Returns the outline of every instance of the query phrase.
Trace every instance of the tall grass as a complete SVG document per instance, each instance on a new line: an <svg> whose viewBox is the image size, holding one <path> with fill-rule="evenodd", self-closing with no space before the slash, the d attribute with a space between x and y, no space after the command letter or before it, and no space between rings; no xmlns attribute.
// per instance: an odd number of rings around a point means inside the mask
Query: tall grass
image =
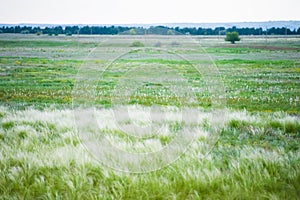
<svg viewBox="0 0 300 200"><path fill-rule="evenodd" d="M82 146L78 137L72 110L60 110L50 109L42 111L31 109L20 111L10 109L6 107L0 107L0 199L299 199L300 193L300 156L299 117L287 115L286 113L259 113L255 114L244 111L231 111L227 113L227 117L219 131L219 138L210 153L204 156L206 141L210 138L208 133L214 126L212 115L208 112L199 112L200 116L198 122L193 124L180 124L180 118L175 108L163 108L165 114L169 116L162 123L158 120L154 122L154 126L167 125L161 130L160 134L148 141L124 137L114 120L111 109L97 110L97 118L99 122L99 129L103 130L110 141L126 150L131 150L137 152L154 150L168 144L172 139L172 134L182 126L197 127L196 137L185 154L172 164L162 169L149 173L135 174L116 171L100 163ZM136 123L143 123L138 116L142 115L145 108L129 106L133 117L123 122L128 128ZM129 149L134 146L138 148Z"/></svg>

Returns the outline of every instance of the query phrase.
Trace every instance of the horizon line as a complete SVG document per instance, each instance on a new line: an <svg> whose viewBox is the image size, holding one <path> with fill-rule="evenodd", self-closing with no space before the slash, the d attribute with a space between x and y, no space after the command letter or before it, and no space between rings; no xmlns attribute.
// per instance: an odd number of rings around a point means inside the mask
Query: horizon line
<svg viewBox="0 0 300 200"><path fill-rule="evenodd" d="M42 22L0 22L1 25L22 25L26 24L31 25L29 24L36 25L36 24L43 25L149 25L154 24L152 25L165 24L221 24L240 23L259 23L278 22L300 22L300 20L268 20L266 21L239 21L219 22L162 22L144 23L140 23L136 22L130 23L56 23L50 22L52 23Z"/></svg>

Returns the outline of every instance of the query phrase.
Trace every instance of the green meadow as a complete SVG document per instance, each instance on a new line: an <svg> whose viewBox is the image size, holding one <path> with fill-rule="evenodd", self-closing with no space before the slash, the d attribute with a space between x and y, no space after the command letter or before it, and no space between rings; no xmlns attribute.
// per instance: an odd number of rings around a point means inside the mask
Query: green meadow
<svg viewBox="0 0 300 200"><path fill-rule="evenodd" d="M233 45L226 42L220 36L166 36L152 35L140 36L132 35L104 36L57 36L9 34L0 34L0 199L299 199L300 189L300 37L279 37L275 36L261 37L252 36L242 37L241 41ZM160 151L172 144L173 139L182 132L195 135L193 139L179 156L160 168L133 173L136 168L127 163L117 168L98 159L85 147L86 142L81 137L75 110L94 108L98 124L98 128L86 127L94 136L100 133L112 144L122 150L139 154ZM116 110L130 110L130 117L117 119ZM156 132L146 128L134 129L149 124L149 118ZM191 113L191 122L186 119L183 113ZM145 159L145 166L157 165ZM136 137L140 134L151 135L151 137ZM151 108L156 111L149 115Z"/></svg>

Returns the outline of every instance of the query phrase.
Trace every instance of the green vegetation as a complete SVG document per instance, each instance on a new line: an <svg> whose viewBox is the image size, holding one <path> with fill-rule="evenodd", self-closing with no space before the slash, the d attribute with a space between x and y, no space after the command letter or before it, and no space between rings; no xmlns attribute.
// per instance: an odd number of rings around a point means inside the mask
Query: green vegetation
<svg viewBox="0 0 300 200"><path fill-rule="evenodd" d="M139 36L80 36L14 35L0 34L0 41L0 199L298 199L300 188L300 64L299 56L300 48L300 38L267 38L245 37L237 45L228 45L222 38L212 37L193 37L193 42L187 41L185 36L147 36L145 40ZM186 130L195 132L195 138L184 154L168 167L150 173L134 174L114 170L96 160L87 152L78 136L72 105L80 104L82 100L91 100L91 104L97 107L95 116L100 124L96 131L92 126L86 129L96 134L100 132L119 148L134 153L158 151L170 144L179 131ZM147 124L147 120L142 111L149 108L159 109L153 116L169 116L165 119L155 118L152 125L156 128L165 125L159 133L145 139L134 136L136 124ZM209 89L215 83L210 80L220 80L224 89L223 99L226 107L220 108L225 117L220 125L214 123L213 106L215 98ZM195 117L193 123L179 120L180 109L199 110L199 119ZM116 124L112 110L124 106L132 115ZM191 87L196 100L191 102L186 92L175 94L169 88L173 85L178 91L187 84ZM211 138L209 134L213 130L217 130L218 137L212 148L207 148ZM138 85L133 92L127 97L125 91ZM120 129L119 124L131 130L130 134ZM95 84L94 88L83 83ZM74 102L73 95L78 98ZM154 163L145 163L150 166ZM145 133L150 130L143 129Z"/></svg>
<svg viewBox="0 0 300 200"><path fill-rule="evenodd" d="M131 174L115 171L104 165L98 164L85 149L75 135L75 126L71 110L54 110L40 111L29 109L25 111L13 111L0 106L1 112L5 117L0 126L0 153L1 157L0 168L0 198L5 199L35 199L39 198L54 199L58 198L71 199L81 198L86 199L137 199L167 199L174 197L181 199L193 198L233 199L255 199L260 198L298 199L300 187L299 175L300 167L299 147L300 147L299 117L292 117L283 113L263 114L254 115L245 111L230 112L221 130L220 137L216 145L208 155L203 158L203 144L207 139L199 134L185 154L178 160L170 166L151 173L139 174ZM110 137L111 142L123 141L121 148L133 150L136 146L140 152L144 150L140 147L158 149L170 140L171 135L160 135L150 140L153 145L147 146L151 143L129 138L115 129L108 117L105 110L99 110L99 116L106 116L105 131ZM170 122L170 131L177 131L176 119ZM204 123L199 127L200 133L212 127ZM126 125L133 125L134 121L128 121ZM295 127L288 131L286 127ZM209 125L210 119L206 118L207 121Z"/></svg>
<svg viewBox="0 0 300 200"><path fill-rule="evenodd" d="M229 41L233 44L235 44L236 41L240 41L240 38L238 32L234 32L236 31L232 32L227 32L226 35L225 41Z"/></svg>
<svg viewBox="0 0 300 200"><path fill-rule="evenodd" d="M0 33L15 33L32 34L41 33L51 35L67 34L66 35L84 34L93 35L91 34L104 35L128 34L133 35L137 34L140 35L144 35L146 32L152 34L164 35L183 34L187 33L193 35L218 35L222 34L227 31L228 32L237 31L241 35L265 35L266 33L272 35L299 35L300 31L299 27L294 28L280 27L274 23L275 27L269 28L265 30L262 28L250 28L248 27L238 28L234 26L230 28L220 27L211 28L193 27L186 27L182 28L178 27L152 26L148 28L142 27L111 26L86 26L82 27L76 26L68 26L64 27L60 26L42 27L20 26L6 26L0 27ZM289 23L292 27L296 26L291 24L292 22Z"/></svg>
<svg viewBox="0 0 300 200"><path fill-rule="evenodd" d="M40 108L54 104L58 107L70 107L72 102L72 92L78 70L83 63L102 66L106 64L104 60L92 60L84 61L84 56L79 60L77 54L72 53L77 49L86 55L97 44L93 41L70 41L62 39L58 41L54 38L36 39L22 39L14 41L1 39L3 56L0 57L0 95L3 103L10 105L26 106L33 105ZM262 49L263 43L252 47L244 47L252 44L237 44L237 47L220 46L211 47L214 41L208 41L206 51L217 59L215 63L223 78L227 106L234 109L245 109L252 111L272 112L283 111L293 114L300 114L299 95L300 86L298 82L300 74L299 67L299 60L292 56L299 53L294 49L286 50L285 43L290 45L290 41L280 41L274 39L265 47L282 47L276 50L276 60L269 60L274 50L268 48ZM205 85L198 71L194 69L193 65L206 65L204 61L194 60L190 62L177 58L167 59L163 57L165 53L158 50L147 50L147 45L145 51L131 51L127 59L120 59L115 63L115 67L106 69L102 80L98 82L97 102L106 106L111 106L110 94L118 82L118 77L121 77L134 66L147 65L160 65L165 67L170 66L185 77L195 89L198 100L198 106L210 107L211 103L210 94L204 89ZM154 96L155 92L145 96L145 92L137 91L132 97L132 104L137 103L144 105L152 105L155 98L157 104L167 104L179 105L168 100L176 99L164 92L164 96ZM193 54L204 55L203 49L190 50L184 43L180 46L176 46L174 51L187 56L193 56ZM23 46L27 46L31 57L25 56L13 57L4 55L5 51L18 51ZM142 43L134 40L130 42L130 46L142 47ZM134 59L130 57L139 55L144 57L151 56L146 59ZM42 47L42 53L35 52L37 47ZM156 86L154 90L163 90L163 86ZM149 45L155 48L157 41ZM103 49L107 48L108 44L103 43ZM166 42L162 41L160 45L164 46ZM173 38L168 44L173 44ZM122 47L127 45L120 43ZM117 47L113 46L113 52ZM298 44L299 40L293 43Z"/></svg>
<svg viewBox="0 0 300 200"><path fill-rule="evenodd" d="M131 47L144 47L144 44L142 42L138 41L134 41L131 45Z"/></svg>

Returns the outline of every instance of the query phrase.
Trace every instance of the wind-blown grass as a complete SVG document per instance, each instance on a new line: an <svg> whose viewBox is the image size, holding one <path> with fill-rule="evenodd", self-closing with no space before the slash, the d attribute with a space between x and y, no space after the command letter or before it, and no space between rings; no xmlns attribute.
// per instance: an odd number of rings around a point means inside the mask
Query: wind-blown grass
<svg viewBox="0 0 300 200"><path fill-rule="evenodd" d="M200 111L200 116L197 124L199 131L185 154L178 160L169 166L154 172L142 174L133 174L115 171L93 159L81 144L77 134L72 110L62 110L50 109L42 111L31 109L27 109L22 111L12 110L6 107L0 107L1 120L0 131L0 199L7 199L125 199L193 199L197 198L226 199L298 199L300 189L300 140L299 117L291 116L281 112L271 114L259 113L254 115L245 111L235 111L227 112L227 118L220 129L219 138L211 152L204 157L203 146L207 138L206 131L214 127L212 116L210 112ZM127 145L134 146L146 141L125 139L122 133L116 134L119 130L116 126L111 109L99 109L97 113L100 129L106 130L106 136L110 137L111 141L127 149ZM168 137L174 128L173 124L181 120L176 109L163 107L163 112L168 115L167 120L161 123L168 125L163 131L166 135L159 135L139 148L149 151L153 147L167 145L160 137ZM129 126L138 123L143 123L139 118L147 108L130 106L128 107L133 117L129 120L123 122ZM160 121L156 121L158 127ZM291 126L295 128L285 128Z"/></svg>
<svg viewBox="0 0 300 200"><path fill-rule="evenodd" d="M300 155L299 38L270 38L244 37L238 46L227 45L222 38L212 37L194 37L189 41L180 36L158 36L152 35L143 40L138 36L88 36L58 37L0 34L0 199L300 199ZM127 173L122 171L134 171L134 166L127 162L117 170L110 169L110 164L99 161L88 151L82 137L75 114L79 105L86 99L87 106L91 98L91 105L97 107L94 114L96 126L89 124L89 119L79 118L87 121L85 128L92 134L91 142L97 141L99 135L104 137L117 148L130 153L150 155L150 153L163 150L171 144L181 131L187 135L193 134L196 138L187 146L187 151L162 169L148 173ZM209 85L204 76L209 63L217 66L212 70L208 70L212 78L218 77L224 88L225 103L219 113L212 110L213 95L208 92ZM171 84L179 88L184 83L177 77L183 77L191 87L197 100L189 102L185 95L175 95L170 92L161 78L166 76L166 72L170 72ZM78 71L87 76L87 81L91 77L98 78L95 74L99 72L99 79L94 82L97 87L88 92L91 87L75 82L81 77ZM142 81L142 86L138 88L129 96L123 95L122 91L126 91L126 83L135 78ZM130 47L131 42L142 40L145 48ZM149 162L145 156L144 165L151 167L156 166L156 162ZM122 109L129 110L129 117L118 115ZM115 58L120 55L124 55L113 62L107 68L107 61ZM205 73L198 72L192 65L201 66ZM172 152L160 160L166 160L173 155ZM173 49L171 55L162 49ZM76 109L71 111L72 100ZM139 69L136 73L130 72L131 69ZM174 71L180 76L172 76ZM197 108L198 116L194 115ZM186 115L182 117L182 110Z"/></svg>

